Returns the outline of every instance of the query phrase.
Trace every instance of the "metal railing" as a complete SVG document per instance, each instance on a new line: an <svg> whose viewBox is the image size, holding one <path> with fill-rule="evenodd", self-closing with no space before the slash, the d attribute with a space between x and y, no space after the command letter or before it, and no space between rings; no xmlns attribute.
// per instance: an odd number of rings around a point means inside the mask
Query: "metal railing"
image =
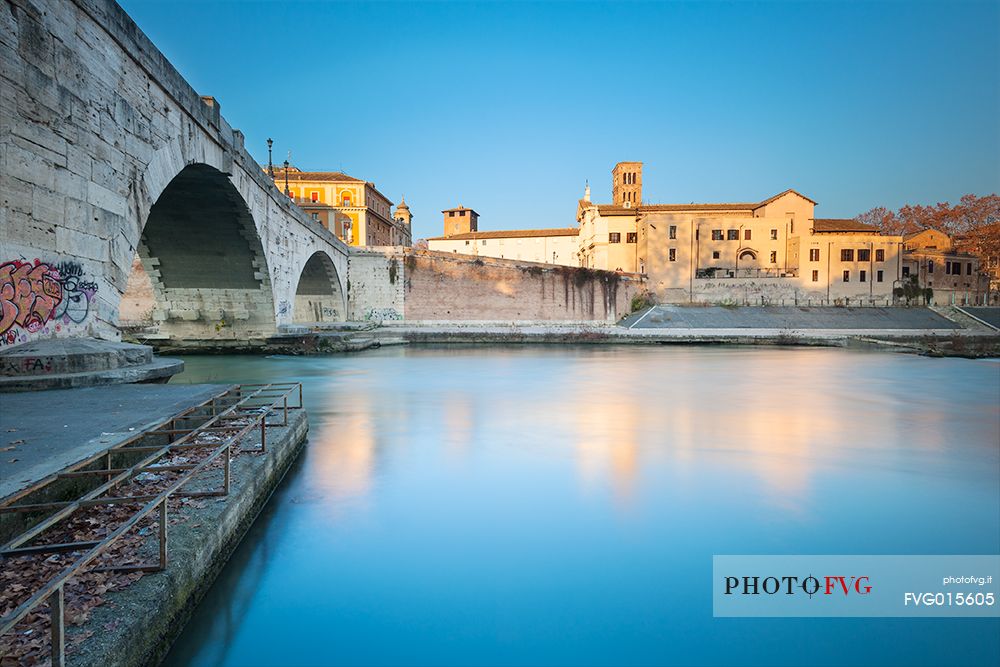
<svg viewBox="0 0 1000 667"><path fill-rule="evenodd" d="M162 571L168 564L168 501L171 497L226 496L230 489L230 460L233 446L238 446L240 451L267 452L267 427L288 426L288 411L302 409L302 388L300 383L242 384L173 416L154 427L41 480L0 501L0 514L21 513L51 513L0 547L0 564L11 558L53 553L76 554L76 558L56 574L0 621L0 635L8 633L35 608L48 602L51 616L51 660L55 667L65 665L64 584L151 513L157 512L158 561L154 564L136 565L114 565L96 569L119 571ZM130 517L101 539L64 542L44 542L45 534L76 513L92 508L115 505L140 506ZM104 482L73 500L38 503L21 502L66 480L92 477L105 478ZM181 473L155 494L116 495L116 489L129 485L134 479L146 473ZM223 480L221 489L182 492L182 487L208 468L222 455ZM240 440L258 428L260 432L260 446L253 449L239 447ZM193 458L198 456L197 462L176 464L169 457L180 451ZM139 460L123 467L113 467L114 458L134 459L138 454ZM166 440L157 444L145 444L152 440Z"/></svg>

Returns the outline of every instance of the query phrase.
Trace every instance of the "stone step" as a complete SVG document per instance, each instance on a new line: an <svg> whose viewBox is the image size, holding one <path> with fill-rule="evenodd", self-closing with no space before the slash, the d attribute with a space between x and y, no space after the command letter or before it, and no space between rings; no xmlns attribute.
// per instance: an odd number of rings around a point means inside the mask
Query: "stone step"
<svg viewBox="0 0 1000 667"><path fill-rule="evenodd" d="M70 373L52 373L45 375L0 376L0 392L12 392L39 391L53 389L63 389L101 385L130 383L167 382L169 378L183 370L183 360L158 357L147 363L111 369Z"/></svg>
<svg viewBox="0 0 1000 667"><path fill-rule="evenodd" d="M29 377L105 371L149 364L153 361L153 351L150 346L80 338L76 339L58 339L35 341L0 350L0 377Z"/></svg>

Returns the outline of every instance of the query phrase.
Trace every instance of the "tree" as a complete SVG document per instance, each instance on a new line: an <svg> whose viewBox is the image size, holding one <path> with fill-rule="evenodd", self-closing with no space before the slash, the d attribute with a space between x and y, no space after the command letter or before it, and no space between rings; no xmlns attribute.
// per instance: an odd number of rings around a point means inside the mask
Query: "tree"
<svg viewBox="0 0 1000 667"><path fill-rule="evenodd" d="M973 194L967 194L961 198L959 202L953 206L946 202L929 205L903 205L896 213L880 205L855 217L858 221L876 226L883 234L910 234L930 228L938 229L952 236L968 234L985 227L990 229L986 230L1000 243L995 225L1000 222L1000 196L993 194L980 197Z"/></svg>
<svg viewBox="0 0 1000 667"><path fill-rule="evenodd" d="M903 282L901 287L897 287L893 289L893 294L896 299L904 299L908 307L912 301L922 297L926 305L933 300L933 288L921 288L916 275L911 275Z"/></svg>

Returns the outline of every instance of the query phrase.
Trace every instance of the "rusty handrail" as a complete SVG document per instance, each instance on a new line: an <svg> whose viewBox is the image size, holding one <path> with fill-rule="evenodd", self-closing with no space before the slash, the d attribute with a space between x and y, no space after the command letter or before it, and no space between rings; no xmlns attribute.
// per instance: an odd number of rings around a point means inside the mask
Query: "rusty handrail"
<svg viewBox="0 0 1000 667"><path fill-rule="evenodd" d="M58 573L7 616L0 619L0 634L6 634L33 609L46 601L50 602L52 649L52 665L59 667L65 664L64 585L67 580L100 555L141 520L159 508L159 562L156 566L143 565L100 569L161 570L167 566L167 501L171 496L225 452L223 490L180 493L184 497L207 495L229 495L231 447L259 425L261 432L261 446L257 451L266 452L266 428L288 425L288 410L302 409L302 383L269 383L239 385L182 412L141 433L46 478L0 501L0 512L26 512L53 509L57 511L0 547L0 559L56 551L85 551L82 555ZM142 502L146 504L109 534L99 541L23 546L81 508L105 505ZM16 505L17 501L68 475L78 474L106 475L111 479L73 501ZM102 496L108 491L140 474L151 470L182 472L179 477L157 494L141 496ZM214 447L203 460L189 466L158 466L154 463L177 449L191 449ZM129 452L153 452L127 468L111 469L111 454ZM213 415L192 429L174 428L177 421L196 419L192 414L211 406ZM162 446L135 445L150 434L170 436L182 433L180 437ZM192 442L199 434L220 431L230 433L220 442ZM106 469L79 470L101 459L105 459ZM268 423L268 416L279 411L283 417L281 423ZM248 419L236 429L220 425L238 419ZM216 414L219 399L236 402ZM298 405L289 405L289 395L297 393Z"/></svg>

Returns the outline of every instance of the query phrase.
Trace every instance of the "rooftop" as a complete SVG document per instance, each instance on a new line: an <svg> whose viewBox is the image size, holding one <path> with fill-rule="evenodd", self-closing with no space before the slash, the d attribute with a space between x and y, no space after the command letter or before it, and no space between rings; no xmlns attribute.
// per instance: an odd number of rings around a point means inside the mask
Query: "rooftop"
<svg viewBox="0 0 1000 667"><path fill-rule="evenodd" d="M603 215L621 215L651 212L666 212L675 211L679 212L702 211L743 211L750 212L767 205L788 194L794 194L815 205L817 203L793 189L789 189L759 202L713 203L663 204L643 204L633 207L627 207L615 205L598 205L599 213Z"/></svg>
<svg viewBox="0 0 1000 667"><path fill-rule="evenodd" d="M289 181L319 181L342 182L365 183L366 181L348 175L338 171L319 171L309 172L299 170L291 166L288 170L287 175ZM275 178L283 180L285 177L285 171L283 167L274 169Z"/></svg>
<svg viewBox="0 0 1000 667"><path fill-rule="evenodd" d="M463 211L471 211L474 215L478 216L479 214L471 208L467 208L461 205L454 208L442 210L442 213L454 212Z"/></svg>
<svg viewBox="0 0 1000 667"><path fill-rule="evenodd" d="M826 219L816 218L813 222L813 232L821 233L840 232L855 232L878 233L879 230L875 227L858 221L854 219Z"/></svg>

